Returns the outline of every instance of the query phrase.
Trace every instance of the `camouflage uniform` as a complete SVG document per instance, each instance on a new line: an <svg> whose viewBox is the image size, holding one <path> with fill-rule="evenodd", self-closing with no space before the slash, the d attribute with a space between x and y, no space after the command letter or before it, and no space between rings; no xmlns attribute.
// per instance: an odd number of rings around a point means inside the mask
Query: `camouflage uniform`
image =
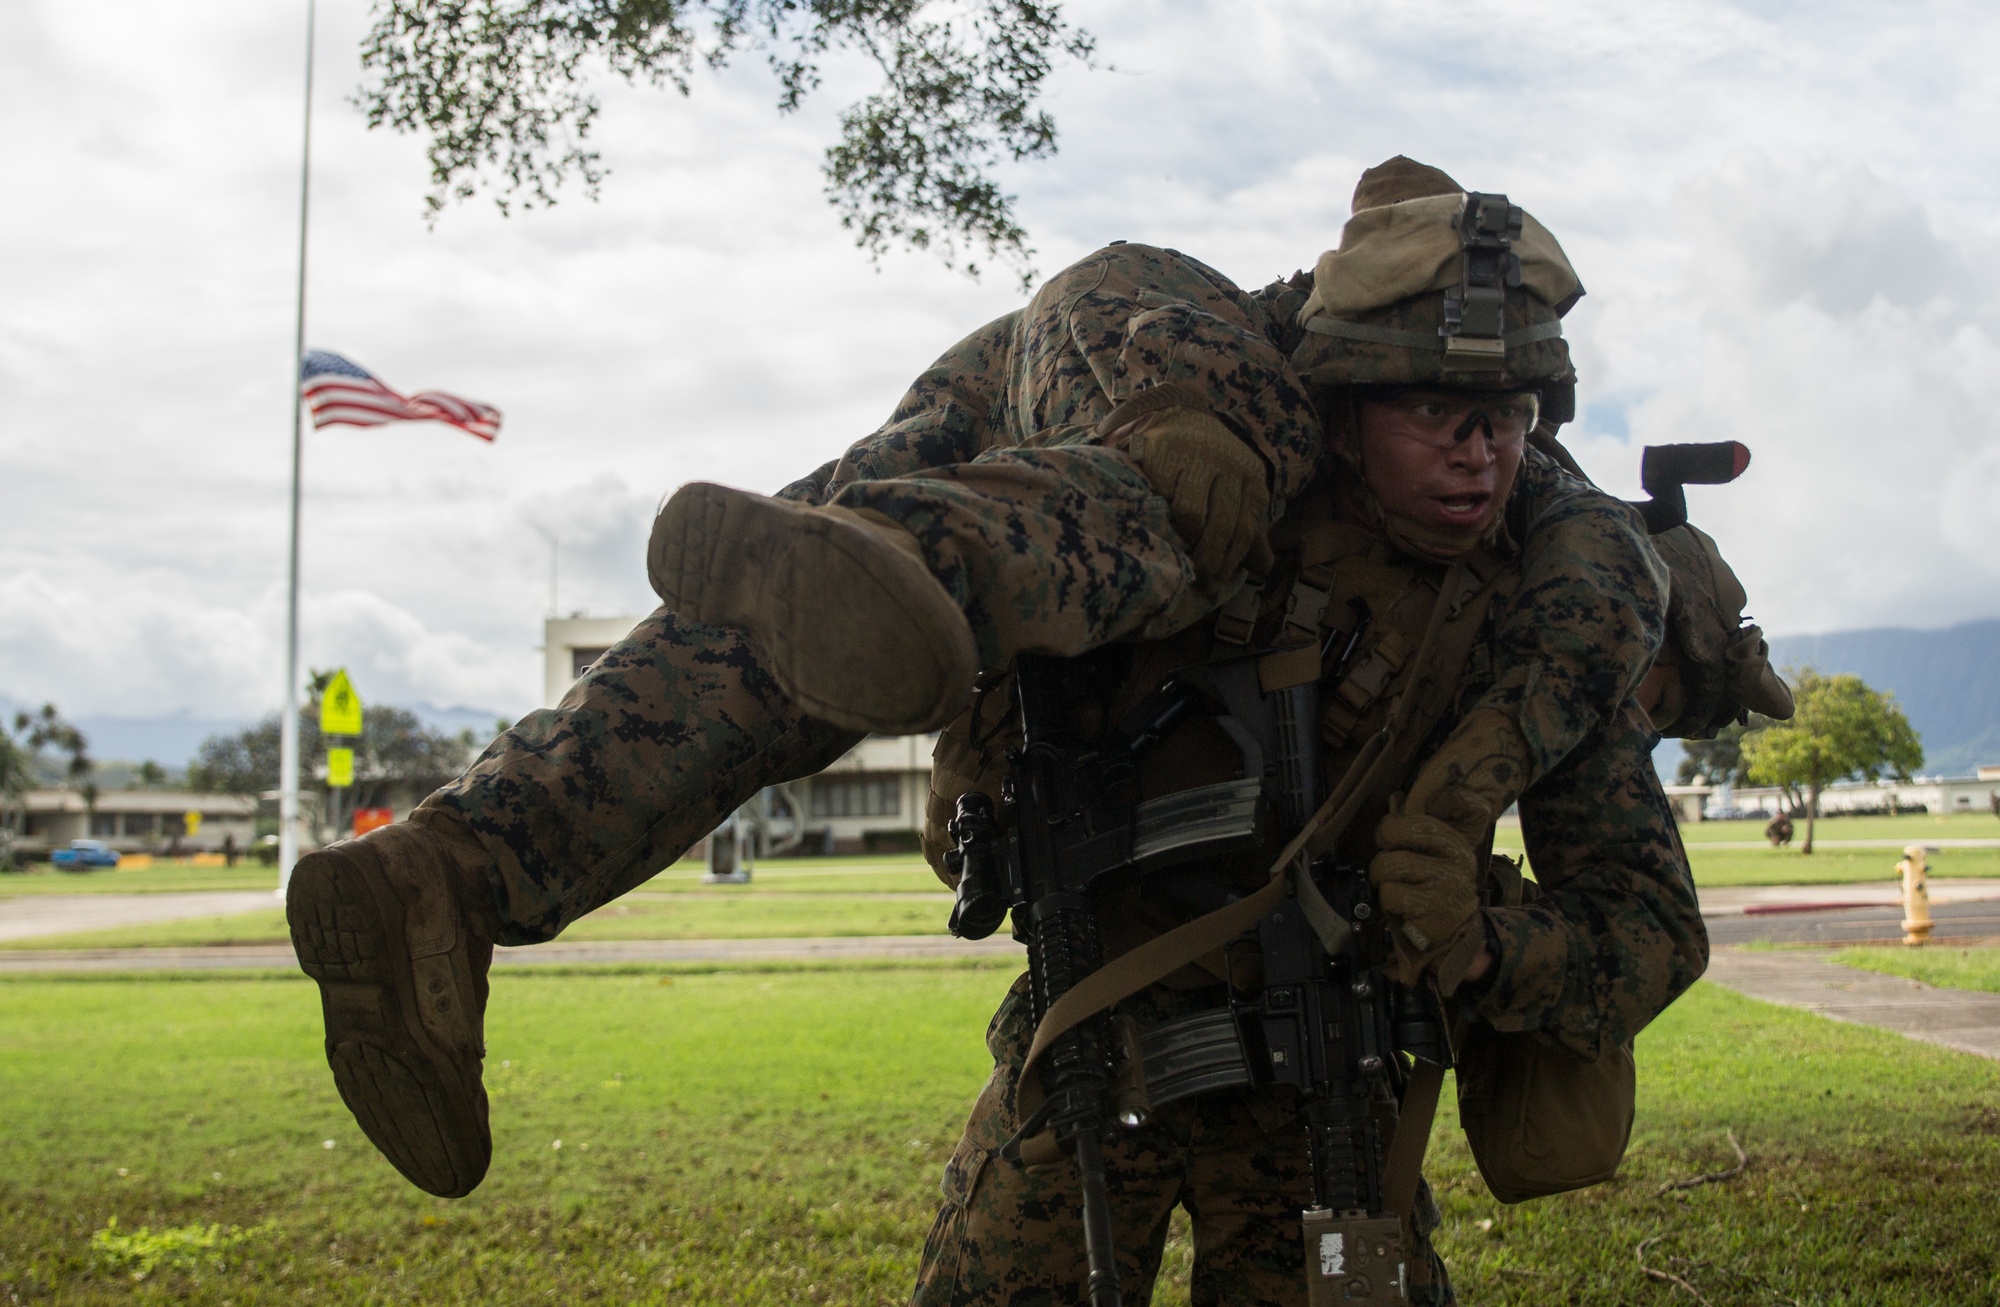
<svg viewBox="0 0 2000 1307"><path fill-rule="evenodd" d="M1113 641L1164 636L1210 612L1225 594L1200 583L1163 502L1129 455L1097 430L1118 403L1147 388L1173 382L1192 392L1265 463L1274 503L1294 497L1317 471L1322 442L1318 418L1282 347L1283 328L1260 301L1178 251L1122 244L1100 251L1056 276L1022 312L1000 319L961 343L919 379L887 426L783 494L883 515L917 537L930 567L968 616L985 667L1004 668L1019 651L1074 655Z"/></svg>
<svg viewBox="0 0 2000 1307"><path fill-rule="evenodd" d="M1201 590L1163 504L1129 460L1088 431L1138 384L1197 382L1215 412L1271 465L1276 511L1301 494L1319 468L1319 423L1287 360L1301 339L1294 318L1312 282L1307 274L1247 295L1214 271L1175 252L1124 244L1100 251L1054 278L1025 310L999 318L958 343L917 379L881 429L779 494L786 498L884 511L919 537L932 569L962 603L989 660L1004 648L1072 654L1114 639L1147 639L1188 625L1224 596ZM416 819L435 811L465 822L493 858L503 944L539 943L658 872L764 786L815 773L858 740L790 705L740 633L687 621L660 609L591 667L556 709L531 713L497 739L467 773L426 800ZM1536 459L1520 525L1529 535L1522 586L1535 608L1497 643L1493 704L1518 717L1544 771L1625 698L1659 646L1661 575L1623 507Z"/></svg>
<svg viewBox="0 0 2000 1307"><path fill-rule="evenodd" d="M1541 1030L1589 1059L1626 1044L1706 968L1706 939L1683 849L1649 756L1656 738L1622 686L1525 683L1517 660L1546 644L1551 627L1574 637L1587 620L1616 636L1607 612L1628 612L1657 641L1665 600L1642 554L1593 560L1604 595L1584 611L1530 551L1518 585L1488 612L1452 704L1410 764L1410 775L1476 706L1514 705L1537 727L1537 751L1560 733L1573 741L1521 799L1522 825L1541 892L1531 905L1484 910L1496 966L1464 996L1479 1019L1502 1031ZM1131 1284L1151 1283L1170 1207L1184 1200L1196 1229L1195 1303L1289 1303L1304 1293L1297 1216L1310 1198L1303 1108L1291 1090L1274 1087L1172 1105L1163 1122L1120 1137L1107 1150L1122 1269ZM1014 1095L1028 1031L1018 996L1003 1009L990 1036L997 1064L945 1175L945 1201L927 1246L916 1302L959 1307L1083 1299L1085 1266L1070 1162L1024 1172L998 1160L997 1148L1018 1126ZM1531 541L1570 513L1595 511L1551 462L1531 454L1510 503L1509 526ZM1107 901L1098 915L1107 955L1113 958L1192 914L1141 887ZM1109 721L1173 667L1229 652L1199 629L1137 651L1131 681L1108 695L1100 716ZM1183 1010L1220 1005L1225 993L1204 973L1190 967L1122 1007L1143 1026ZM1427 1193L1421 1193L1413 1221L1412 1302L1451 1303L1450 1283L1427 1238L1439 1218ZM1379 804L1355 821L1336 852L1354 866L1369 862ZM1173 759L1141 784L1144 797L1216 777L1185 775L1186 759ZM1336 777L1387 708L1383 702L1326 761ZM1239 890L1253 889L1266 863L1256 858L1214 869ZM1251 648L1268 642L1282 616L1281 593L1270 595ZM1444 569L1405 559L1412 574ZM1237 1222L1245 1211L1261 1213L1254 1229ZM966 724L947 729L945 752ZM1281 543L1279 571L1293 561ZM1216 751L1197 741L1194 756Z"/></svg>
<svg viewBox="0 0 2000 1307"><path fill-rule="evenodd" d="M1304 278L1250 295L1173 252L1126 246L1100 252L1055 279L1028 308L973 333L920 378L884 428L782 494L883 513L916 535L932 569L964 607L989 666L1024 648L1074 654L1111 641L1205 640L1188 627L1227 595L1197 590L1187 554L1142 473L1095 430L1117 401L1143 385L1190 381L1271 470L1274 513L1299 500L1320 470L1318 419L1288 363ZM1626 1041L1700 972L1706 949L1685 864L1649 762L1650 734L1623 704L1658 646L1664 606L1661 571L1626 510L1531 454L1511 502L1509 524L1525 552L1512 603L1490 613L1456 707L1497 706L1520 723L1536 761L1523 823L1545 895L1531 907L1487 912L1500 958L1476 1005L1497 1029L1544 1029L1586 1056ZM536 942L648 878L762 786L818 771L858 739L789 705L742 636L659 611L601 659L555 710L531 713L417 815L462 820L495 858L503 943ZM1156 1268L1167 1213L1180 1202L1197 1221L1196 1302L1293 1302L1302 1291L1303 1133L1288 1090L1178 1104L1110 1150L1126 1268L1135 1286ZM1023 1004L1013 999L995 1020L996 1071L946 1176L947 1203L926 1249L920 1301L1015 1302L1060 1297L1082 1260L1072 1181L992 1164L992 1151L1012 1130L1012 1083L1025 1043ZM1417 1301L1450 1302L1442 1269L1420 1241ZM1161 1011L1194 999L1162 986L1133 1001ZM1436 1220L1427 1197L1417 1216L1420 1237Z"/></svg>

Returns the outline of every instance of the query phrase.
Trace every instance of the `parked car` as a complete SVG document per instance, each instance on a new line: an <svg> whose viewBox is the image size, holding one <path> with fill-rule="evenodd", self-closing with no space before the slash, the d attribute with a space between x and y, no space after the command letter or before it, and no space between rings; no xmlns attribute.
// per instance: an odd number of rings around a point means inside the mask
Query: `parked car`
<svg viewBox="0 0 2000 1307"><path fill-rule="evenodd" d="M100 867L116 867L120 861L120 855L101 841L86 839L75 839L67 848L54 850L50 855L52 863L59 869L77 871Z"/></svg>

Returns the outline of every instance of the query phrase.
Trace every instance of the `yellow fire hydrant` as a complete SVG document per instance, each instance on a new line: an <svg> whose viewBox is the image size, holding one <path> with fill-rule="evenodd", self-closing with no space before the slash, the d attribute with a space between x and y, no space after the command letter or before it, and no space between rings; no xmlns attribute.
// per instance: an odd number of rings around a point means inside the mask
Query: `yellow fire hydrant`
<svg viewBox="0 0 2000 1307"><path fill-rule="evenodd" d="M1905 858L1896 865L1902 882L1905 917L1902 923L1905 946L1920 946L1928 942L1932 929L1927 882L1926 848L1920 845L1905 847Z"/></svg>

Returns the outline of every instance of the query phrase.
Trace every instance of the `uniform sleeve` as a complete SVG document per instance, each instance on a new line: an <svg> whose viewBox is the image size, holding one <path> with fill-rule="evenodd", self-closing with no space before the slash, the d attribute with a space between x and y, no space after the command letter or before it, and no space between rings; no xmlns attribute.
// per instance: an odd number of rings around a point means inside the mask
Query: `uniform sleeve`
<svg viewBox="0 0 2000 1307"><path fill-rule="evenodd" d="M1518 520L1523 544L1520 586L1498 629L1493 647L1494 681L1475 706L1498 710L1518 723L1530 755L1529 781L1552 772L1592 731L1613 719L1653 662L1663 638L1668 598L1668 572L1649 542L1640 519L1631 507L1561 470L1547 457L1531 449L1522 466Z"/></svg>
<svg viewBox="0 0 2000 1307"><path fill-rule="evenodd" d="M864 480L884 480L914 472L968 463L993 443L1001 430L1010 358L1020 313L1016 311L985 325L949 349L914 381L882 428L854 443L843 456L779 491L780 497L825 504L849 483Z"/></svg>
<svg viewBox="0 0 2000 1307"><path fill-rule="evenodd" d="M1707 964L1708 944L1687 859L1650 757L1655 740L1636 707L1628 705L1608 725L1593 732L1561 767L1529 790L1521 801L1522 828L1540 894L1521 908L1489 907L1486 916L1499 952L1491 980L1474 1003L1479 1014L1498 1030L1543 1030L1586 1058L1629 1041L1701 975Z"/></svg>

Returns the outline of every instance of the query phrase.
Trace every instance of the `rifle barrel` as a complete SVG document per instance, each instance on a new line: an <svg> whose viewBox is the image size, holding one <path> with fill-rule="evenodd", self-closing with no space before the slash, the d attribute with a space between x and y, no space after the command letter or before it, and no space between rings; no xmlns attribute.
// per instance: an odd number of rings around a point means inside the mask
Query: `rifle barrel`
<svg viewBox="0 0 2000 1307"><path fill-rule="evenodd" d="M1084 1129L1076 1135L1074 1143L1082 1195L1085 1244L1089 1268L1088 1281L1091 1307L1121 1307L1122 1296L1115 1256L1108 1194L1100 1133L1094 1129Z"/></svg>

